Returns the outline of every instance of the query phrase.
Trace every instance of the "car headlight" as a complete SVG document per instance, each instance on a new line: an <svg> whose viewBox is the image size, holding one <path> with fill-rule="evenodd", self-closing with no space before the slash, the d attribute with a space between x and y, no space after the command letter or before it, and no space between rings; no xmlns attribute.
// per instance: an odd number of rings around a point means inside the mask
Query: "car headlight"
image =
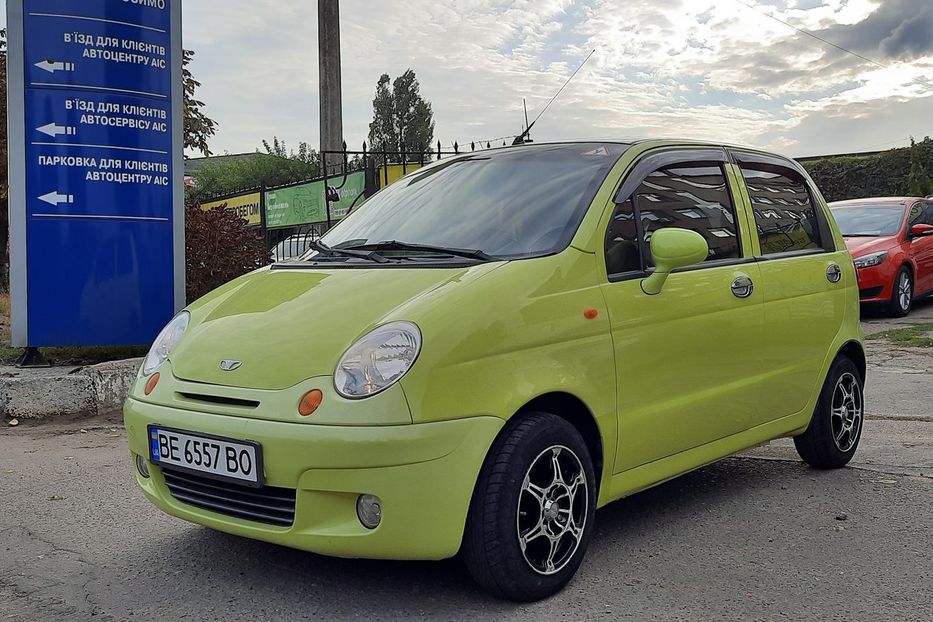
<svg viewBox="0 0 933 622"><path fill-rule="evenodd" d="M399 380L413 365L421 349L421 334L419 328L412 322L400 321L386 324L375 329L360 339L345 352L338 363L334 373L334 382L337 392L344 397L353 399L371 396L387 388Z"/></svg>
<svg viewBox="0 0 933 622"><path fill-rule="evenodd" d="M862 268L874 266L881 264L887 256L887 251L881 251L862 256L854 259L855 268Z"/></svg>
<svg viewBox="0 0 933 622"><path fill-rule="evenodd" d="M142 371L143 375L148 375L155 371L168 357L178 344L189 324L190 314L186 311L182 311L167 324L158 335L143 362Z"/></svg>

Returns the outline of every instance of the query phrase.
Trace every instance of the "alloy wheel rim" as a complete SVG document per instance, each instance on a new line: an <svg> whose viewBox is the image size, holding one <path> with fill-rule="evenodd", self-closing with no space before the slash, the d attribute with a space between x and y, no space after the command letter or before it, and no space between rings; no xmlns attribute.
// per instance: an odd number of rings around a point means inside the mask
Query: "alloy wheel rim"
<svg viewBox="0 0 933 622"><path fill-rule="evenodd" d="M909 274L902 271L898 285L898 291L899 303L902 310L906 310L910 307L912 290Z"/></svg>
<svg viewBox="0 0 933 622"><path fill-rule="evenodd" d="M583 466L578 456L566 446L556 445L544 450L534 459L524 477L518 500L516 527L519 546L526 562L536 572L543 575L552 575L564 568L573 557L581 542L586 524L588 508L588 487Z"/></svg>
<svg viewBox="0 0 933 622"><path fill-rule="evenodd" d="M838 380L833 392L831 416L833 437L838 450L844 453L849 452L858 440L862 423L863 407L861 387L853 374L846 372Z"/></svg>

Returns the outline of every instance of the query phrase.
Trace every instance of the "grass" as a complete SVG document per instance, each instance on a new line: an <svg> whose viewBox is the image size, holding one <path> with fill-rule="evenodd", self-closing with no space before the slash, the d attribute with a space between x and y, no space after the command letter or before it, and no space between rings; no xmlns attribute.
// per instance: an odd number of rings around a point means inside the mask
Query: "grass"
<svg viewBox="0 0 933 622"><path fill-rule="evenodd" d="M144 356L148 350L148 346L97 346L89 347L67 346L42 348L41 351L49 362L54 365L87 365L122 359ZM10 302L8 293L0 291L0 365L12 365L22 352L22 348L10 346Z"/></svg>
<svg viewBox="0 0 933 622"><path fill-rule="evenodd" d="M898 345L918 347L933 347L933 328L933 323L923 323L903 328L893 329L877 333L867 336L867 339L886 339Z"/></svg>

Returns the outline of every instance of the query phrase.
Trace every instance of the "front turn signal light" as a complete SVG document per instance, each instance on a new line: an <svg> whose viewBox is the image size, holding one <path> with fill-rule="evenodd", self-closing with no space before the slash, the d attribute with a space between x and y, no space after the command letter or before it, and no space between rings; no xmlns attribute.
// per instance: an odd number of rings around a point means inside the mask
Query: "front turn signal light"
<svg viewBox="0 0 933 622"><path fill-rule="evenodd" d="M301 416L308 416L314 413L321 403L323 398L323 394L321 390L317 389L312 389L303 396L298 406L298 411Z"/></svg>
<svg viewBox="0 0 933 622"><path fill-rule="evenodd" d="M160 378L160 374L157 372L150 377L147 382L144 389L144 395L148 396L153 391L157 384Z"/></svg>

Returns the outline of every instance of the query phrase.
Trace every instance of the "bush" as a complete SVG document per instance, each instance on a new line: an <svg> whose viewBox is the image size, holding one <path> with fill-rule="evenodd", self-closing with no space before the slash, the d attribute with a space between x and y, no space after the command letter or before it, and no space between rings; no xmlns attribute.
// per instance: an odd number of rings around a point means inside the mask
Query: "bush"
<svg viewBox="0 0 933 622"><path fill-rule="evenodd" d="M247 226L246 221L227 209L202 210L199 204L193 203L186 206L185 240L186 246L186 289L187 301L191 302L231 280L268 263L268 254L260 231L256 228Z"/></svg>
<svg viewBox="0 0 933 622"><path fill-rule="evenodd" d="M192 173L197 185L186 187L186 193L190 199L205 202L214 197L236 193L241 191L258 189L262 185L270 187L316 178L321 168L312 160L317 154L306 150L299 154L292 154L296 157L281 157L272 153L256 153L248 156L227 158L221 157L206 160ZM276 143L275 148L279 148L282 143ZM296 158L304 157L306 161Z"/></svg>
<svg viewBox="0 0 933 622"><path fill-rule="evenodd" d="M828 202L858 198L890 196L904 196L909 194L909 178L911 167L911 154L913 150L915 161L928 171L933 170L933 140L927 137L912 148L897 148L874 155L830 157L802 162Z"/></svg>

